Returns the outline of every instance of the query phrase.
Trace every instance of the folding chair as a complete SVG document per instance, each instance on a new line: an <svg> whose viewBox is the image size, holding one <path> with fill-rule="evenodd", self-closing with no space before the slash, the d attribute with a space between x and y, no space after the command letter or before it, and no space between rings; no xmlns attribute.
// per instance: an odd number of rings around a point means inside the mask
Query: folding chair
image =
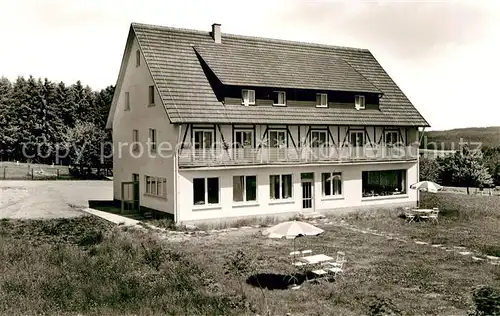
<svg viewBox="0 0 500 316"><path fill-rule="evenodd" d="M404 210L405 220L409 223L414 221L416 216L409 207L405 207Z"/></svg>
<svg viewBox="0 0 500 316"><path fill-rule="evenodd" d="M330 268L327 268L327 271L334 274L334 278L336 278L337 274L343 272L344 263L346 262L345 255L345 253L343 252L337 252L337 257L335 262L328 262L325 264L330 266Z"/></svg>
<svg viewBox="0 0 500 316"><path fill-rule="evenodd" d="M314 270L310 272L315 276L313 280L318 282L323 280L328 276L328 272L322 269L317 269L319 270Z"/></svg>
<svg viewBox="0 0 500 316"><path fill-rule="evenodd" d="M437 208L433 208L432 212L429 214L428 219L432 220L433 222L438 223L438 221L439 209Z"/></svg>

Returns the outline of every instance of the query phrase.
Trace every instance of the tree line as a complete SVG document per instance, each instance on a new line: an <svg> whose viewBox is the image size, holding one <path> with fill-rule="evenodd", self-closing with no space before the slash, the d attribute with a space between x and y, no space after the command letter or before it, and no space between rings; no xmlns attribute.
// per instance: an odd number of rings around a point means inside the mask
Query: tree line
<svg viewBox="0 0 500 316"><path fill-rule="evenodd" d="M466 145L453 154L448 155L444 157L431 158L425 157L420 157L420 165L419 172L421 181L425 180L437 182L445 186L466 187L469 194L469 187L486 188L496 186L500 186L500 147L487 147L480 150L472 150Z"/></svg>
<svg viewBox="0 0 500 316"><path fill-rule="evenodd" d="M69 86L63 82L56 83L48 79L35 78L31 76L27 78L20 76L13 82L4 77L0 77L0 160L4 160L25 162L30 161L47 164L68 164L75 163L79 148L74 145L86 141L95 144L111 140L111 133L105 130L107 117L114 93L114 87L110 86L98 91L84 85L79 81ZM84 169L99 166L103 163L99 157L84 157L76 163ZM63 154L68 151L68 155Z"/></svg>

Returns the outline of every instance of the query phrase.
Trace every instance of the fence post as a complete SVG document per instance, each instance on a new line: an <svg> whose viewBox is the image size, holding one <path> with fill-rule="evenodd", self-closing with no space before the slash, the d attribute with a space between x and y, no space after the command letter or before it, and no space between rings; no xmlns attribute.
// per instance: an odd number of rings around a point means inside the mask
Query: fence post
<svg viewBox="0 0 500 316"><path fill-rule="evenodd" d="M3 179L6 180L6 166L4 166L3 171Z"/></svg>
<svg viewBox="0 0 500 316"><path fill-rule="evenodd" d="M34 180L34 171L33 173L34 169L32 167L31 172L31 179Z"/></svg>
<svg viewBox="0 0 500 316"><path fill-rule="evenodd" d="M56 172L57 170L57 175L56 180L59 179L60 173L59 175L59 170L57 167Z"/></svg>

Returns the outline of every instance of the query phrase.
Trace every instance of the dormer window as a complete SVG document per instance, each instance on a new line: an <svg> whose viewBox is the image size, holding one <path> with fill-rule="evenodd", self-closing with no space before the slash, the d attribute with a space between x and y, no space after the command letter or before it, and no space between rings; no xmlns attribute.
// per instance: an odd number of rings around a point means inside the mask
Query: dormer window
<svg viewBox="0 0 500 316"><path fill-rule="evenodd" d="M246 106L251 105L255 105L255 90L242 89L242 104Z"/></svg>
<svg viewBox="0 0 500 316"><path fill-rule="evenodd" d="M356 95L355 98L355 108L359 110L360 109L365 109L365 97L361 95Z"/></svg>
<svg viewBox="0 0 500 316"><path fill-rule="evenodd" d="M273 104L275 106L286 106L286 93L283 91L274 91L274 95Z"/></svg>
<svg viewBox="0 0 500 316"><path fill-rule="evenodd" d="M316 95L316 107L328 107L328 101L327 94L319 93L317 94Z"/></svg>

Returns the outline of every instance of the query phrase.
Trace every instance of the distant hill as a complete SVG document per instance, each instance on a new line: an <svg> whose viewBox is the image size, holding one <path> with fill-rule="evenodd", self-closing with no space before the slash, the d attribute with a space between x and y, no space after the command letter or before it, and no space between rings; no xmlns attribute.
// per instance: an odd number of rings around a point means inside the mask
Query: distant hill
<svg viewBox="0 0 500 316"><path fill-rule="evenodd" d="M483 147L500 147L500 126L495 127L473 128L464 128L440 131L431 131L425 132L425 137L422 141L421 148L441 149L446 150L454 149L458 149L458 145L461 140L464 142L481 142ZM430 144L437 143L437 147Z"/></svg>

